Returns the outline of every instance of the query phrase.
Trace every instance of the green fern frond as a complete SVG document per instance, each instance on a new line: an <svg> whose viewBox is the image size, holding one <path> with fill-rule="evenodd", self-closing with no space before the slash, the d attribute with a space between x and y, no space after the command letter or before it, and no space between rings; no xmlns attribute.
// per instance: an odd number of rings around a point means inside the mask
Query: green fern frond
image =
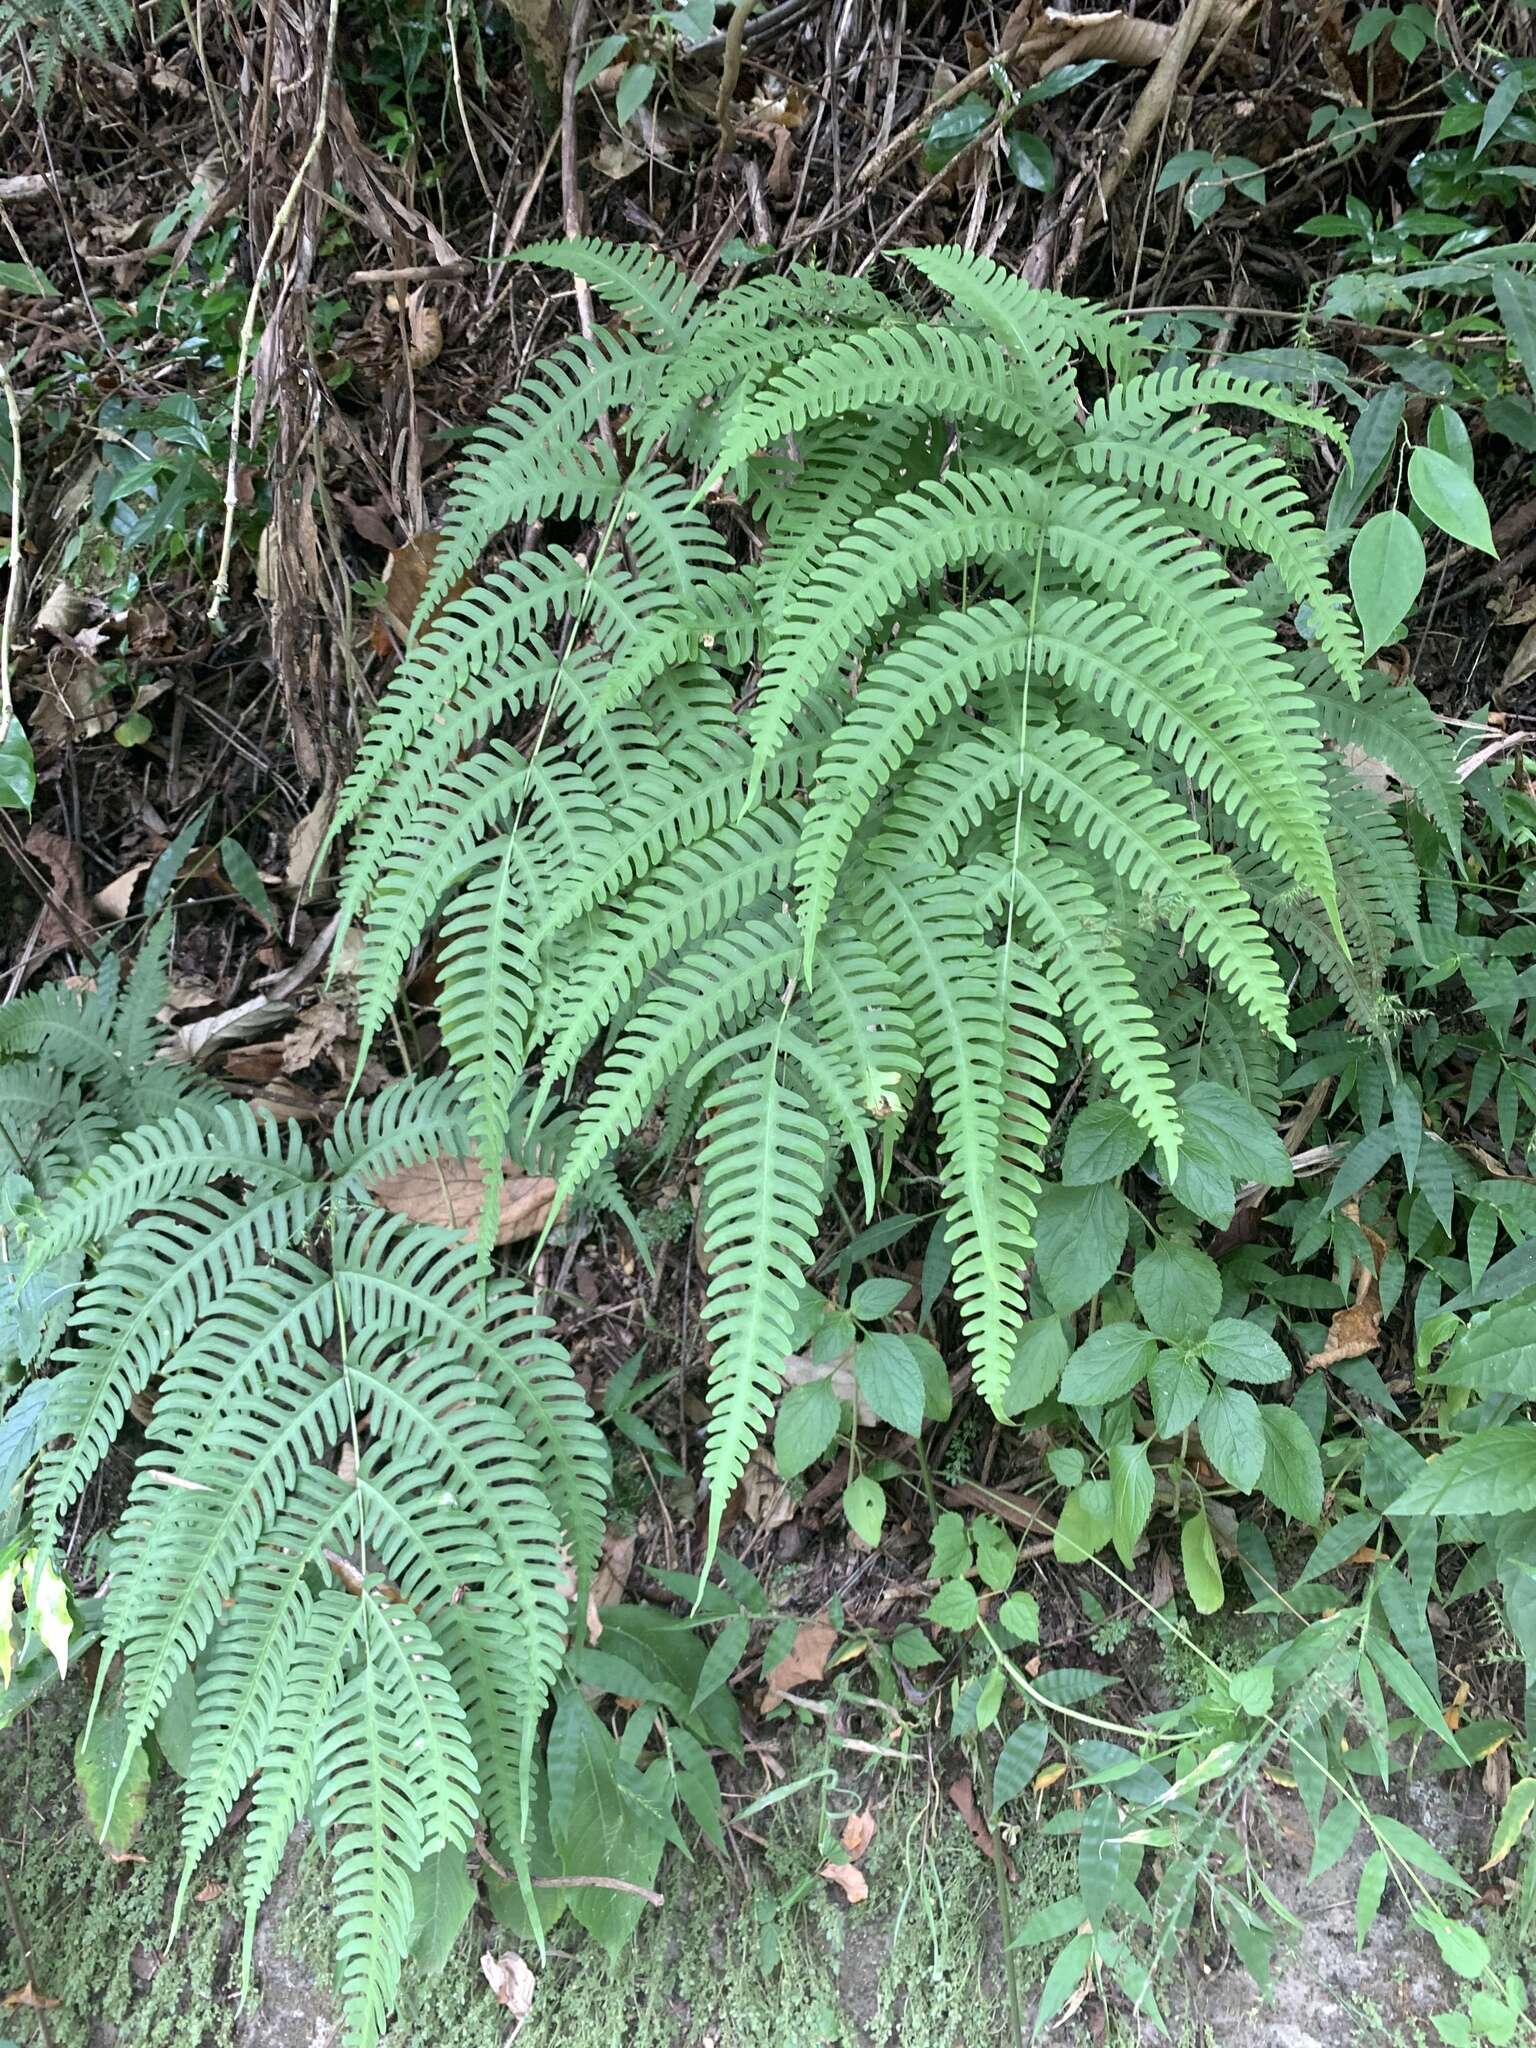
<svg viewBox="0 0 1536 2048"><path fill-rule="evenodd" d="M1119 382L1093 404L1086 428L1091 437L1104 433L1142 437L1180 414L1212 406L1231 406L1255 412L1325 437L1347 450L1347 438L1336 422L1321 408L1292 400L1275 384L1248 378L1217 367L1187 364L1154 370Z"/></svg>
<svg viewBox="0 0 1536 2048"><path fill-rule="evenodd" d="M1148 356L1128 316L1104 313L1087 302L1031 285L989 256L956 247L906 248L896 251L971 316L981 321L1022 363L1050 356L1057 359L1043 381L1064 425L1071 420L1075 390L1065 374L1070 351L1085 349L1119 377L1129 377L1147 366Z"/></svg>
<svg viewBox="0 0 1536 2048"><path fill-rule="evenodd" d="M581 936L578 971L561 989L541 1063L545 1088L571 1074L583 1053L622 1009L663 957L724 927L764 897L788 883L799 822L790 810L765 805L711 836L694 841L657 866L617 906L591 919Z"/></svg>
<svg viewBox="0 0 1536 2048"><path fill-rule="evenodd" d="M0 7L0 55L16 43L25 42L29 90L40 112L47 107L63 63L92 53L102 57L131 40L135 14L130 0L7 0Z"/></svg>
<svg viewBox="0 0 1536 2048"><path fill-rule="evenodd" d="M552 241L530 244L514 252L510 260L560 269L590 285L605 302L617 308L641 334L675 348L684 340L697 289L673 259L640 244L618 245L595 238L581 237L562 242Z"/></svg>
<svg viewBox="0 0 1536 2048"><path fill-rule="evenodd" d="M329 1837L336 1916L338 1977L351 2048L373 2048L388 2023L416 1916L411 1877L437 1845L430 1830L447 1814L454 1831L437 1839L465 1848L473 1834L473 1811L456 1811L466 1771L471 1801L475 1779L461 1712L435 1641L407 1609L386 1604L371 1590L360 1599L363 1621L355 1666L330 1711L316 1748L313 1798Z"/></svg>
<svg viewBox="0 0 1536 2048"><path fill-rule="evenodd" d="M881 875L870 891L875 936L905 993L938 1118L953 1282L979 1387L995 1406L1003 1400L1025 1302L1022 1267L1029 1247L1028 1213L1019 1206L1016 1183L1001 1173L1004 1102L1005 1028L994 959L983 940L978 893L955 876Z"/></svg>
<svg viewBox="0 0 1536 2048"><path fill-rule="evenodd" d="M710 1278L703 1312L713 1351L710 1382L711 1417L704 1463L709 1509L704 1572L713 1556L726 1506L767 1423L789 1353L803 1280L813 1260L813 1239L822 1203L829 1142L825 1127L782 1073L777 1049L771 1044L707 1100L698 1162L703 1206L703 1259Z"/></svg>
<svg viewBox="0 0 1536 2048"><path fill-rule="evenodd" d="M736 409L717 454L717 470L728 475L756 453L822 419L900 405L911 420L941 419L995 425L1038 453L1052 453L1061 444L1058 426L1037 410L1037 394L1021 390L1018 363L993 339L932 327L886 327L813 349L783 369Z"/></svg>
<svg viewBox="0 0 1536 2048"><path fill-rule="evenodd" d="M951 569L991 554L1018 554L1041 537L1047 502L1036 479L1025 470L996 470L966 477L954 475L899 493L886 505L855 520L835 550L806 577L784 615L779 637L766 659L751 722L756 761L764 765L780 747L805 696L822 683L920 589Z"/></svg>
<svg viewBox="0 0 1536 2048"><path fill-rule="evenodd" d="M806 973L811 977L816 939L828 915L854 832L929 726L944 712L960 708L979 684L1025 665L1030 621L1007 600L989 600L965 612L949 611L921 622L865 673L854 709L821 757L795 860L795 878L806 948Z"/></svg>
<svg viewBox="0 0 1536 2048"><path fill-rule="evenodd" d="M611 452L600 439L589 439L605 412L633 404L644 393L652 371L649 351L632 336L598 329L591 336L575 338L545 358L516 395L496 406L469 442L441 519L441 533L417 612L427 619L497 535L516 522L590 515L616 498L621 480Z"/></svg>
<svg viewBox="0 0 1536 2048"><path fill-rule="evenodd" d="M1116 937L1114 925L1079 867L1024 832L1011 860L978 862L978 874L1004 903L1010 897L1047 973L1088 1046L1160 1154L1170 1178L1175 1170L1182 1131L1166 1060L1151 1017L1140 998Z"/></svg>
<svg viewBox="0 0 1536 2048"><path fill-rule="evenodd" d="M1354 747L1367 758L1382 762L1446 838L1454 851L1459 851L1464 803L1453 745L1424 695L1410 682L1394 682L1380 669L1365 670L1357 697L1352 696L1313 659L1302 663L1301 671L1324 733L1340 747Z"/></svg>
<svg viewBox="0 0 1536 2048"><path fill-rule="evenodd" d="M1041 808L1105 858L1132 889L1151 895L1158 915L1189 937L1238 1001L1288 1045L1286 990L1260 923L1226 858L1213 851L1184 808L1152 781L1131 757L1093 734L1051 726L1028 733L1023 772L1024 790Z"/></svg>
<svg viewBox="0 0 1536 2048"><path fill-rule="evenodd" d="M1344 601L1328 581L1328 547L1295 480L1277 460L1251 442L1221 428L1184 421L1139 441L1108 433L1086 436L1074 453L1083 473L1106 478L1215 517L1228 541L1269 558L1292 595L1308 604L1311 630L1348 690L1357 689L1364 664L1360 635Z"/></svg>
<svg viewBox="0 0 1536 2048"><path fill-rule="evenodd" d="M586 1177L621 1139L630 1134L669 1081L715 1036L782 990L800 969L801 948L798 930L787 916L747 921L676 961L665 978L635 1012L598 1079L580 1119L558 1185L555 1206L582 1186Z"/></svg>

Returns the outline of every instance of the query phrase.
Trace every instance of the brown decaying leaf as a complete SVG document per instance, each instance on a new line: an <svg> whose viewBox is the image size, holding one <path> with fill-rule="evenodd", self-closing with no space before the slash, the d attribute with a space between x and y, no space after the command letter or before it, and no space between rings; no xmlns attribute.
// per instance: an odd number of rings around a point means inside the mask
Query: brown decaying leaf
<svg viewBox="0 0 1536 2048"><path fill-rule="evenodd" d="M50 889L28 963L34 967L59 949L77 946L93 929L84 889L81 847L41 826L33 826L25 839L24 850L46 874Z"/></svg>
<svg viewBox="0 0 1536 2048"><path fill-rule="evenodd" d="M481 1955L481 1968L494 1998L520 2021L526 2018L531 2010L537 1986L535 1974L522 1958L512 1950L498 1955L488 1951Z"/></svg>
<svg viewBox="0 0 1536 2048"><path fill-rule="evenodd" d="M425 632L442 608L464 592L470 580L467 574L457 579L431 613L418 620L416 616L442 536L431 530L412 535L401 547L391 550L384 572L385 602L373 615L371 638L374 649L383 658L410 638Z"/></svg>
<svg viewBox="0 0 1536 2048"><path fill-rule="evenodd" d="M446 1156L401 1170L371 1186L370 1193L387 1210L416 1222L460 1231L466 1242L474 1239L485 1189L481 1167L474 1155L461 1160ZM500 1246L539 1234L547 1220L556 1185L548 1176L527 1176L508 1166L503 1167L495 1244Z"/></svg>
<svg viewBox="0 0 1536 2048"><path fill-rule="evenodd" d="M588 1590L586 1623L588 1644L596 1645L602 1633L600 1609L618 1604L622 1601L633 1564L636 1540L634 1532L622 1536L610 1531L604 1541L601 1558Z"/></svg>
<svg viewBox="0 0 1536 2048"><path fill-rule="evenodd" d="M837 1642L837 1631L823 1619L801 1623L789 1653L765 1675L770 1693L782 1694L806 1684L818 1683L824 1678L827 1661Z"/></svg>
<svg viewBox="0 0 1536 2048"><path fill-rule="evenodd" d="M862 1872L853 1863L837 1863L828 1861L822 1865L820 1874L842 1890L849 1904L856 1905L866 1900L868 1896L868 1884Z"/></svg>
<svg viewBox="0 0 1536 2048"><path fill-rule="evenodd" d="M876 1823L872 1814L866 1809L848 1818L842 1831L840 1839L851 1861L857 1862L863 1857L874 1837L876 1830Z"/></svg>
<svg viewBox="0 0 1536 2048"><path fill-rule="evenodd" d="M1366 1355L1375 1350L1380 1340L1381 1312L1378 1275L1387 1250L1386 1241L1361 1221L1357 1202L1344 1203L1340 1212L1354 1222L1367 1239L1373 1257L1371 1266L1357 1259L1353 1267L1354 1302L1333 1314L1326 1344L1306 1362L1308 1370L1317 1370Z"/></svg>
<svg viewBox="0 0 1536 2048"><path fill-rule="evenodd" d="M59 2005L60 2000L41 1994L30 1981L0 1999L0 2007L35 2010L52 2009Z"/></svg>
<svg viewBox="0 0 1536 2048"><path fill-rule="evenodd" d="M947 1795L960 1813L977 1849L990 1862L994 1855L994 1839L976 1803L971 1778L962 1774L947 1787ZM1013 1883L1016 1873L1005 1851L1004 1863L1008 1880Z"/></svg>

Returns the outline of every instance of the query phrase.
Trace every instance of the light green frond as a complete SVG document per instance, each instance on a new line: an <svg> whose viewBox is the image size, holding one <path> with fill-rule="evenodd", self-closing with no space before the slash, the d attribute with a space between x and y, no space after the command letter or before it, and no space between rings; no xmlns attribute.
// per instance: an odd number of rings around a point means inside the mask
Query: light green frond
<svg viewBox="0 0 1536 2048"><path fill-rule="evenodd" d="M1048 501L1036 479L1024 470L994 470L966 477L953 474L895 495L888 504L855 520L835 547L804 579L785 611L778 638L768 653L751 719L755 758L763 766L783 743L803 699L836 672L842 662L881 630L892 613L947 571L993 554L1021 554L1042 535Z"/></svg>
<svg viewBox="0 0 1536 2048"><path fill-rule="evenodd" d="M407 1703L389 1683L399 1666L385 1660L378 1604L371 1594L359 1601L363 1623L354 1663L321 1729L314 1753L313 1800L324 1817L329 1844L336 1928L338 1978L345 2014L347 2048L377 2048L392 2010L415 1913L410 1878L428 1852L421 1814L412 1796L412 1743L418 1733ZM431 1645L423 1630L418 1642Z"/></svg>
<svg viewBox="0 0 1536 2048"><path fill-rule="evenodd" d="M957 304L985 325L1020 361L1049 364L1035 374L1063 429L1071 423L1076 392L1067 371L1070 352L1084 348L1118 376L1129 376L1145 368L1148 358L1129 317L1100 311L1090 303L1031 285L990 256L955 247L905 248L896 251Z"/></svg>
<svg viewBox="0 0 1536 2048"><path fill-rule="evenodd" d="M582 933L576 972L559 990L553 1030L541 1060L545 1088L571 1073L583 1053L627 1004L645 979L665 956L724 927L764 896L787 885L797 836L798 818L787 808L764 804L714 834L683 847L659 865L620 902L591 919Z"/></svg>
<svg viewBox="0 0 1536 2048"><path fill-rule="evenodd" d="M469 1132L480 1160L499 1162L504 1154L512 1104L522 1079L536 968L526 940L527 909L519 883L514 834L492 846L489 856L467 882L444 923L437 961L440 989L438 1009L444 1044L458 1076ZM482 1249L489 1254L499 1189L488 1174L481 1224Z"/></svg>
<svg viewBox="0 0 1536 2048"><path fill-rule="evenodd" d="M1286 991L1261 925L1226 858L1213 850L1184 807L1158 787L1128 754L1090 733L1047 725L1027 734L1024 790L1048 813L1105 858L1132 889L1150 897L1158 915L1187 935L1236 998L1284 1042L1288 1044Z"/></svg>
<svg viewBox="0 0 1536 2048"><path fill-rule="evenodd" d="M1269 558L1288 590L1308 606L1311 629L1347 689L1358 688L1363 662L1359 630L1348 607L1328 580L1328 547L1303 494L1289 472L1260 445L1218 427L1181 420L1146 439L1123 438L1109 431L1083 439L1073 451L1082 472L1139 488L1154 497L1215 516L1227 541Z"/></svg>
<svg viewBox="0 0 1536 2048"><path fill-rule="evenodd" d="M321 1148L334 1200L361 1193L376 1182L429 1158L459 1153L465 1142L465 1126L458 1094L450 1078L392 1081L368 1101L353 1101L344 1108Z"/></svg>
<svg viewBox="0 0 1536 2048"><path fill-rule="evenodd" d="M853 835L929 726L943 713L961 707L980 683L1026 665L1030 624L1024 613L1006 600L988 600L966 611L948 611L919 623L864 674L855 707L821 757L794 862L801 925L805 935L807 976L811 976L816 938L828 915Z"/></svg>
<svg viewBox="0 0 1536 2048"><path fill-rule="evenodd" d="M1235 406L1317 433L1347 449L1347 436L1323 409L1291 400L1279 386L1213 367L1187 364L1152 371L1117 383L1091 407L1086 430L1093 437L1103 432L1141 436L1180 414L1209 406Z"/></svg>
<svg viewBox="0 0 1536 2048"><path fill-rule="evenodd" d="M959 737L949 739L915 762L891 794L881 814L881 830L865 849L865 858L874 865L896 869L908 867L931 868L954 862L965 839L993 812L1017 779L1017 743L996 729L976 724L964 726Z"/></svg>
<svg viewBox="0 0 1536 2048"><path fill-rule="evenodd" d="M885 957L852 922L834 921L823 934L816 980L809 1000L820 1036L829 1049L848 1066L863 1110L878 1121L893 1113L903 1082L913 1080L921 1070L911 1021L900 986Z"/></svg>
<svg viewBox="0 0 1536 2048"><path fill-rule="evenodd" d="M980 870L1005 902L1011 894L1017 917L1034 945L1039 966L1059 992L1063 1004L1119 1094L1158 1149L1170 1177L1176 1168L1181 1128L1164 1051L1116 939L1114 926L1080 868L1025 834L1018 845L1016 862L983 864Z"/></svg>
<svg viewBox="0 0 1536 2048"><path fill-rule="evenodd" d="M997 1402L1006 1388L1018 1328L1025 1306L1022 1268L1028 1247L1028 1213L1017 1201L1020 1182L1003 1172L1005 1028L996 961L981 932L981 892L958 877L881 873L870 887L871 929L906 998L937 1115L953 1280L979 1385Z"/></svg>
<svg viewBox="0 0 1536 2048"><path fill-rule="evenodd" d="M636 1010L592 1090L560 1175L555 1207L577 1189L613 1147L633 1131L671 1078L727 1027L781 994L800 968L801 949L798 930L788 917L748 921L674 962L663 981Z"/></svg>
<svg viewBox="0 0 1536 2048"><path fill-rule="evenodd" d="M1459 850L1463 810L1462 786L1457 774L1455 752L1446 731L1422 693L1410 681L1393 682L1381 669L1369 668L1363 674L1358 697L1353 697L1315 660L1304 660L1300 669L1324 733L1340 747L1357 749L1365 757L1382 763L1449 841L1454 852Z"/></svg>
<svg viewBox="0 0 1536 2048"><path fill-rule="evenodd" d="M767 1425L788 1357L803 1280L811 1264L829 1142L825 1127L781 1071L781 1063L771 1044L709 1098L705 1108L705 1138L698 1155L703 1212L703 1259L710 1277L703 1312L712 1347L710 1387L711 1418L703 1466L710 1504L704 1572L715 1549L726 1505Z"/></svg>
<svg viewBox="0 0 1536 2048"><path fill-rule="evenodd" d="M482 550L514 521L591 516L615 498L621 481L610 449L592 434L604 413L634 403L646 388L652 362L646 349L630 336L598 328L590 337L576 337L546 357L514 396L494 406L465 449L441 522L443 528L417 614L426 619L475 563Z"/></svg>
<svg viewBox="0 0 1536 2048"><path fill-rule="evenodd" d="M510 260L554 267L586 282L606 302L624 314L639 333L672 349L680 346L686 334L696 289L684 271L669 257L641 244L620 245L587 236L562 242L550 241L528 245L514 252Z"/></svg>
<svg viewBox="0 0 1536 2048"><path fill-rule="evenodd" d="M1252 694L1235 686L1227 659L1213 650L1198 664L1183 653L1176 632L1141 611L1145 593L1135 589L1127 603L1055 596L1042 602L1036 624L1035 651L1039 664L1126 720L1148 746L1167 755L1226 808L1278 862L1313 886L1324 901L1331 890L1325 834L1321 749L1307 709L1290 691L1280 697L1270 720L1254 714Z"/></svg>
<svg viewBox="0 0 1536 2048"><path fill-rule="evenodd" d="M755 454L815 422L854 412L865 413L899 404L911 420L936 419L996 425L1033 451L1050 453L1060 445L1056 423L1038 413L1035 394L1022 389L1016 361L993 339L930 326L902 328L891 326L823 345L798 357L736 408L721 440L717 470L727 475Z"/></svg>

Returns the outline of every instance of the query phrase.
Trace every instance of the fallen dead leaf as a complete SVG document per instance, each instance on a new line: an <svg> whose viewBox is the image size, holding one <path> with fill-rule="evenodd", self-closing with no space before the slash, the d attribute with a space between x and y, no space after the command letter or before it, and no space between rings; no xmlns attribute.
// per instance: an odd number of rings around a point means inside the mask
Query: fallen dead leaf
<svg viewBox="0 0 1536 2048"><path fill-rule="evenodd" d="M371 635L374 650L383 658L404 645L408 640L425 632L444 606L454 601L468 586L468 574L456 580L433 611L421 619L416 618L442 536L434 531L425 531L412 536L402 546L391 551L384 571L385 597L383 605L374 612Z"/></svg>
<svg viewBox="0 0 1536 2048"><path fill-rule="evenodd" d="M872 1814L866 1809L854 1815L845 1823L841 1836L842 1844L852 1861L856 1862L863 1857L874 1837L876 1830L876 1823Z"/></svg>
<svg viewBox="0 0 1536 2048"><path fill-rule="evenodd" d="M960 1813L978 1851L990 1862L994 1856L994 1839L976 1803L971 1778L962 1774L947 1787L948 1797ZM1009 1881L1014 1882L1016 1873L1005 1851L1004 1864Z"/></svg>
<svg viewBox="0 0 1536 2048"><path fill-rule="evenodd" d="M765 1675L769 1693L781 1694L806 1684L819 1683L824 1679L827 1661L837 1643L837 1630L824 1620L813 1620L800 1624L789 1653Z"/></svg>
<svg viewBox="0 0 1536 2048"><path fill-rule="evenodd" d="M29 964L34 967L58 950L76 946L92 932L92 921L84 890L82 850L72 842L40 826L33 826L27 835L23 849L46 872L50 886Z"/></svg>
<svg viewBox="0 0 1536 2048"><path fill-rule="evenodd" d="M1332 1315L1326 1344L1306 1361L1308 1371L1314 1371L1370 1354L1379 1344L1381 1325L1379 1274L1387 1249L1386 1241L1361 1221L1357 1202L1345 1202L1339 1212L1353 1221L1366 1237L1373 1257L1370 1265L1356 1258L1353 1269L1354 1302Z"/></svg>
<svg viewBox="0 0 1536 2048"><path fill-rule="evenodd" d="M510 1951L497 1955L487 1951L481 1956L481 1968L494 1998L520 2021L526 2018L530 2012L537 1988L537 1980L533 1971L517 1953Z"/></svg>
<svg viewBox="0 0 1536 2048"><path fill-rule="evenodd" d="M352 1018L340 1004L328 998L324 998L304 1011L282 1042L281 1072L291 1076L301 1072L330 1052L352 1027Z"/></svg>
<svg viewBox="0 0 1536 2048"><path fill-rule="evenodd" d="M30 1980L19 1988L0 1998L0 2007L36 2010L53 2009L59 2005L60 2000L40 1994Z"/></svg>
<svg viewBox="0 0 1536 2048"><path fill-rule="evenodd" d="M174 1063L185 1063L208 1057L222 1046L251 1036L286 1021L293 1013L290 1005L273 1001L264 995L259 995L208 1018L201 1018L183 1025L172 1034L165 1056Z"/></svg>
<svg viewBox="0 0 1536 2048"><path fill-rule="evenodd" d="M412 294L407 303L408 356L411 369L416 372L431 365L443 351L444 335L441 316L435 308L423 302L419 291Z"/></svg>
<svg viewBox="0 0 1536 2048"><path fill-rule="evenodd" d="M283 886L285 890L298 897L308 883L328 827L331 806L328 798L322 798L321 802L297 822L290 836ZM317 889L323 879L325 870L323 866L314 876Z"/></svg>
<svg viewBox="0 0 1536 2048"><path fill-rule="evenodd" d="M214 1881L210 1881L201 1888L194 1896L195 1902L204 1904L214 1902L223 1896L226 1889L224 1884Z"/></svg>
<svg viewBox="0 0 1536 2048"><path fill-rule="evenodd" d="M848 1351L828 1362L816 1362L806 1353L792 1354L784 1360L783 1383L788 1387L826 1380L839 1401L857 1403L859 1425L869 1428L877 1426L878 1418L859 1390L852 1365L853 1350L851 1345Z"/></svg>
<svg viewBox="0 0 1536 2048"><path fill-rule="evenodd" d="M127 916L137 881L153 864L149 858L135 864L90 898L93 906L103 916L115 921Z"/></svg>
<svg viewBox="0 0 1536 2048"><path fill-rule="evenodd" d="M856 1905L866 1900L868 1896L868 1884L862 1872L853 1863L835 1863L830 1861L822 1865L820 1874L842 1890L849 1904Z"/></svg>
<svg viewBox="0 0 1536 2048"><path fill-rule="evenodd" d="M405 1168L372 1186L370 1192L383 1208L416 1222L460 1231L467 1242L475 1236L484 1192L484 1180L478 1160L472 1156L464 1159L444 1157ZM547 1219L557 1183L548 1176L526 1176L508 1165L503 1167L495 1244L499 1246L539 1234Z"/></svg>
<svg viewBox="0 0 1536 2048"><path fill-rule="evenodd" d="M605 1538L599 1563L588 1590L586 1623L588 1644L596 1645L602 1633L601 1609L622 1602L633 1563L636 1539L634 1532L621 1536L610 1532Z"/></svg>
<svg viewBox="0 0 1536 2048"><path fill-rule="evenodd" d="M796 1505L787 1485L781 1478L768 1452L761 1447L753 1452L733 1500L739 1504L739 1512L758 1530L767 1532L784 1525L794 1518Z"/></svg>

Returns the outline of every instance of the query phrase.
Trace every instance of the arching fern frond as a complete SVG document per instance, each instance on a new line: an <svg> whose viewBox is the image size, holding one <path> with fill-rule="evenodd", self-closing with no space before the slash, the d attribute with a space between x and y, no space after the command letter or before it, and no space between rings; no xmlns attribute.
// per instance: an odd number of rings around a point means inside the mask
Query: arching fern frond
<svg viewBox="0 0 1536 2048"><path fill-rule="evenodd" d="M713 1350L710 1381L711 1419L703 1469L710 1500L705 1572L717 1542L723 1513L754 1446L763 1435L790 1350L801 1287L811 1264L828 1150L828 1133L803 1096L783 1075L777 1046L771 1042L705 1103L699 1166L704 1211L703 1258L710 1278L703 1311Z"/></svg>

